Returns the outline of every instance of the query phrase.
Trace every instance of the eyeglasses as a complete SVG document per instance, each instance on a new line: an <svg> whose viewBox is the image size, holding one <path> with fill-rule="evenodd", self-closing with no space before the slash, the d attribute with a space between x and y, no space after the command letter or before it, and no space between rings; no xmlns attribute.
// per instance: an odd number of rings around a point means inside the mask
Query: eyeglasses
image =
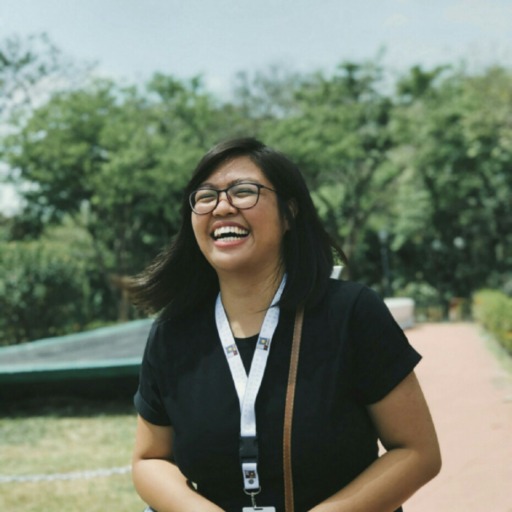
<svg viewBox="0 0 512 512"><path fill-rule="evenodd" d="M261 184L247 182L249 183L236 183L224 189L220 190L208 187L202 187L192 192L189 197L190 206L193 212L199 215L204 215L210 213L216 208L219 203L221 193L225 191L228 202L234 207L238 209L249 209L255 206L258 201L261 189L266 189L275 192L275 190Z"/></svg>

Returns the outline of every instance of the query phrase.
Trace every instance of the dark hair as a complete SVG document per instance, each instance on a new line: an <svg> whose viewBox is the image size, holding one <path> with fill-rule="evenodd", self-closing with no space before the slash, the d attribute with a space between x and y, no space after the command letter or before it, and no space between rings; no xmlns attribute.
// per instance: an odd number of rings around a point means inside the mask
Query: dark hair
<svg viewBox="0 0 512 512"><path fill-rule="evenodd" d="M200 251L192 229L191 212L188 200L189 194L210 176L222 163L237 157L246 156L262 171L277 192L280 213L290 227L283 238L283 257L287 280L280 303L280 308L293 310L302 302L308 307L314 306L324 294L334 262L333 251L346 263L344 252L334 243L324 228L319 218L302 175L299 170L287 157L252 138L240 138L219 143L206 153L197 166L184 192L181 208L181 228L167 249L158 256L149 267L140 274L128 280L126 286L134 303L148 312L161 312L163 317L172 317L190 311L218 293L219 287L216 273ZM292 201L296 207L296 213L289 208Z"/></svg>

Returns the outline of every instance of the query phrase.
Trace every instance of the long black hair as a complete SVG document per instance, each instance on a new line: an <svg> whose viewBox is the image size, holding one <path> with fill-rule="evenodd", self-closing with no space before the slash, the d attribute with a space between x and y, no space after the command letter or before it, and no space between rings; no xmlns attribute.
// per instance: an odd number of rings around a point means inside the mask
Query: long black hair
<svg viewBox="0 0 512 512"><path fill-rule="evenodd" d="M189 194L196 189L224 162L237 157L246 156L261 170L277 192L280 215L288 222L289 228L283 237L283 258L287 279L280 303L281 309L294 310L301 302L310 308L319 302L325 291L334 262L334 252L346 264L345 255L328 234L320 221L304 179L297 166L281 153L270 148L253 138L238 138L219 143L206 153L197 166L184 192L181 208L181 228L170 244L142 273L126 281L126 286L135 305L151 313L160 312L163 317L170 318L193 310L219 292L218 276L200 251L194 235L191 219L191 210L188 200Z"/></svg>

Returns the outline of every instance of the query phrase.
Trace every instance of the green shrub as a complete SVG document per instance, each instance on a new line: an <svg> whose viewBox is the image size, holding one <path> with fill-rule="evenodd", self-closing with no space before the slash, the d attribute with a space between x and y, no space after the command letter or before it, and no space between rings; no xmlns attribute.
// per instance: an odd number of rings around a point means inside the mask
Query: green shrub
<svg viewBox="0 0 512 512"><path fill-rule="evenodd" d="M475 319L499 341L508 352L512 354L512 299L502 292L494 290L482 290L474 294L473 299L473 314Z"/></svg>
<svg viewBox="0 0 512 512"><path fill-rule="evenodd" d="M72 255L67 247L62 244L38 241L30 242L10 242L0 244L0 345L19 343L49 336L56 336L78 330L86 322L86 297L90 294L83 262Z"/></svg>
<svg viewBox="0 0 512 512"><path fill-rule="evenodd" d="M414 300L415 308L415 319L417 322L432 321L441 321L444 317L444 313L439 294L437 290L426 282L411 282L401 288L395 290L394 297L408 297Z"/></svg>

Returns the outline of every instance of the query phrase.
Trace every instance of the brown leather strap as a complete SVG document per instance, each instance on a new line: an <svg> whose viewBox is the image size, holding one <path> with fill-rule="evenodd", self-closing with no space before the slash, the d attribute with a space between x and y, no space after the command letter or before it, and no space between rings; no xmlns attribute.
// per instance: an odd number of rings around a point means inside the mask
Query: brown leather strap
<svg viewBox="0 0 512 512"><path fill-rule="evenodd" d="M294 512L294 502L293 481L291 457L291 437L295 389L302 329L304 308L300 307L296 312L293 337L289 371L285 407L284 425L283 438L283 458L284 480L285 506L285 512Z"/></svg>

